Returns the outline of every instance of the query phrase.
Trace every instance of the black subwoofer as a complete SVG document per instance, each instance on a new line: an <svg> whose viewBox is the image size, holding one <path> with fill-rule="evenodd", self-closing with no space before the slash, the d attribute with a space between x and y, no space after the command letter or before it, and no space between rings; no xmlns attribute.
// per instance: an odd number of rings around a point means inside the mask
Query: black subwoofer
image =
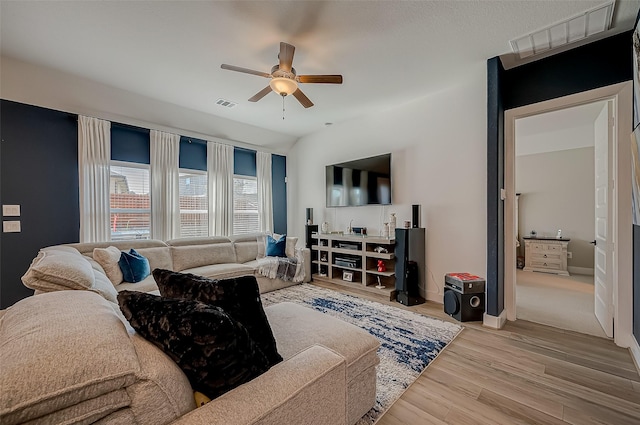
<svg viewBox="0 0 640 425"><path fill-rule="evenodd" d="M483 319L484 307L484 293L462 293L445 286L444 291L444 312L457 320L462 322L471 321L480 321Z"/></svg>

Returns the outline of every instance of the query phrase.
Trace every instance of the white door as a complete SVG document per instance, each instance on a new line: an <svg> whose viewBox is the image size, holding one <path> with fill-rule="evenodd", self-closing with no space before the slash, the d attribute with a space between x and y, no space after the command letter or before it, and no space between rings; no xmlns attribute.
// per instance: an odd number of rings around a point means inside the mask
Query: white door
<svg viewBox="0 0 640 425"><path fill-rule="evenodd" d="M613 310L612 271L611 266L613 262L611 221L613 217L610 213L612 190L609 181L609 171L612 158L609 140L613 138L612 127L613 119L612 115L613 109L611 102L607 102L596 120L594 125L595 139L595 227L594 276L595 314L605 332L608 337L613 337Z"/></svg>

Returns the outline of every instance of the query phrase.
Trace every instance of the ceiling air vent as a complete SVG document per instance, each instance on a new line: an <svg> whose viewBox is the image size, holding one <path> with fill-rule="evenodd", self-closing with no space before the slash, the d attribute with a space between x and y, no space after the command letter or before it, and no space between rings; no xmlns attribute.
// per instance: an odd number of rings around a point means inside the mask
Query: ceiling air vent
<svg viewBox="0 0 640 425"><path fill-rule="evenodd" d="M575 16L510 41L511 47L514 53L518 55L522 59L558 48L565 45L587 38L595 34L606 31L610 28L613 13L614 1L612 1L588 10Z"/></svg>
<svg viewBox="0 0 640 425"><path fill-rule="evenodd" d="M229 108L233 108L238 105L236 104L238 103L234 102L220 98L218 100L217 98L216 104L225 107Z"/></svg>

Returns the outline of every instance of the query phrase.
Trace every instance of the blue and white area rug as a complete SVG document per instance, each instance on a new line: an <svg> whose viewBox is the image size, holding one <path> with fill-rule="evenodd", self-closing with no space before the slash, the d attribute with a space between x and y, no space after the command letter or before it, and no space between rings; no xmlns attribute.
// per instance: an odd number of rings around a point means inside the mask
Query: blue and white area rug
<svg viewBox="0 0 640 425"><path fill-rule="evenodd" d="M378 351L380 363L377 367L377 385L376 404L356 425L373 425L382 415L401 395L462 329L460 325L421 315L409 311L315 286L310 284L301 284L261 295L263 304L267 305L287 301L305 305L360 327L379 339L381 345Z"/></svg>

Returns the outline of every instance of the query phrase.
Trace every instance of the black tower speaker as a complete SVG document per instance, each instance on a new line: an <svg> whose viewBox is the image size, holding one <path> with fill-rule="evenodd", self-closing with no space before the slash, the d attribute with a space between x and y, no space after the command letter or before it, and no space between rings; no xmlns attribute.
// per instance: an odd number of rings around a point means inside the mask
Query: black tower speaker
<svg viewBox="0 0 640 425"><path fill-rule="evenodd" d="M412 205L412 227L415 228L419 228L420 226L420 205Z"/></svg>
<svg viewBox="0 0 640 425"><path fill-rule="evenodd" d="M483 317L485 300L484 299L484 293L462 293L446 286L444 289L444 312L455 318L457 320L462 322L471 321L482 321Z"/></svg>
<svg viewBox="0 0 640 425"><path fill-rule="evenodd" d="M305 224L312 225L313 223L313 208L306 208L306 220Z"/></svg>
<svg viewBox="0 0 640 425"><path fill-rule="evenodd" d="M395 254L396 258L395 271L396 283L395 288L397 292L396 300L405 305L413 305L425 302L420 296L419 288L425 281L425 228L412 228L408 229L400 228L396 228L396 237Z"/></svg>

